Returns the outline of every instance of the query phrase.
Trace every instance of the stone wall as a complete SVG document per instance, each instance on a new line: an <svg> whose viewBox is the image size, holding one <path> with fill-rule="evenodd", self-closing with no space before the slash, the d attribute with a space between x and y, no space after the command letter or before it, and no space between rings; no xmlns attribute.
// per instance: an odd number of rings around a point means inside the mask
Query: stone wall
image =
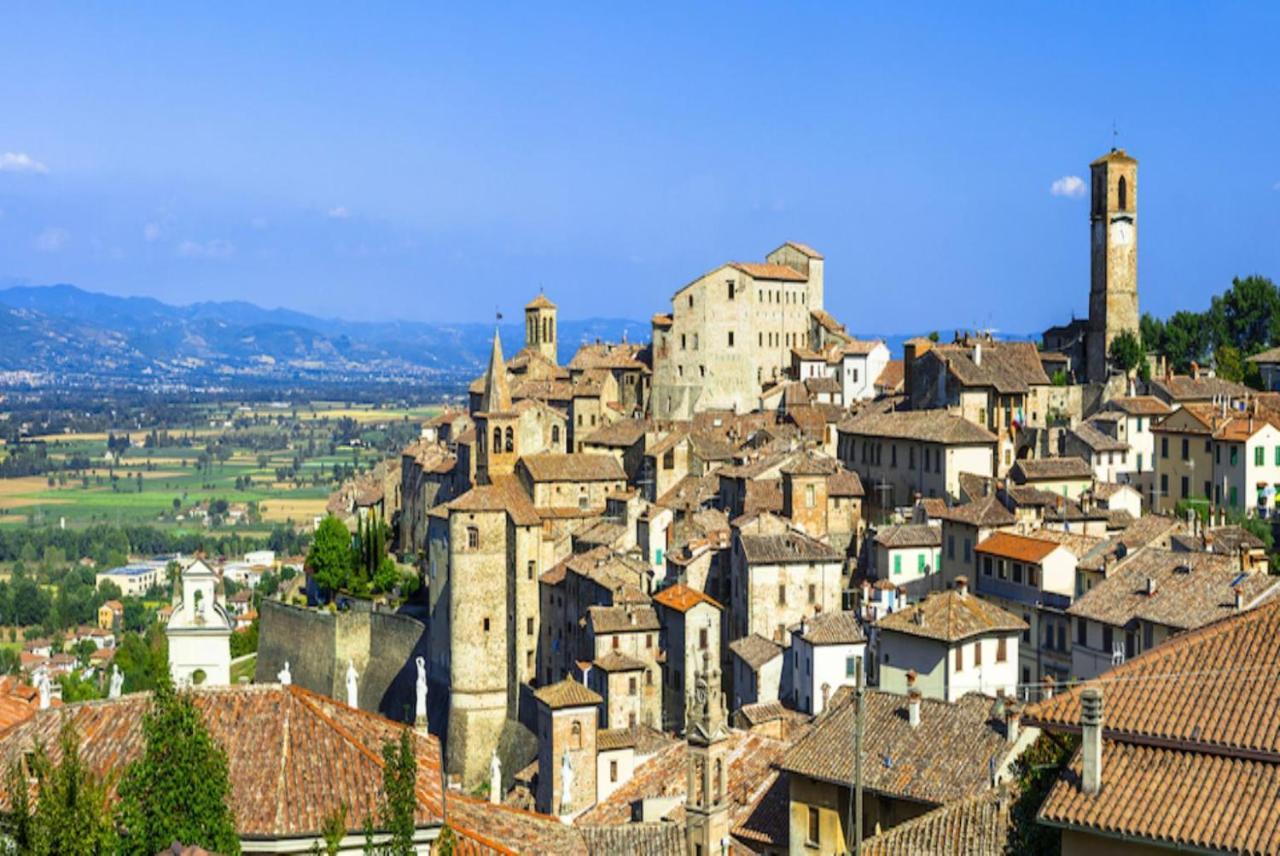
<svg viewBox="0 0 1280 856"><path fill-rule="evenodd" d="M265 600L260 608L260 642L254 681L273 684L287 659L294 684L345 702L346 698L346 667L350 658L359 674L359 705L362 710L374 711L400 721L413 721L416 676L415 657L428 655L427 629L420 621L403 614L362 611L332 613Z"/></svg>

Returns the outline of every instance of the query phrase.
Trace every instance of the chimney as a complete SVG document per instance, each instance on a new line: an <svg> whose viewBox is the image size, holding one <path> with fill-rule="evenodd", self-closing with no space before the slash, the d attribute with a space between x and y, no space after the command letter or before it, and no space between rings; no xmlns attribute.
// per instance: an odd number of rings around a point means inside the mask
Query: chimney
<svg viewBox="0 0 1280 856"><path fill-rule="evenodd" d="M1245 608L1244 591L1242 586L1237 585L1233 588L1234 602L1234 607L1236 611L1241 611Z"/></svg>
<svg viewBox="0 0 1280 856"><path fill-rule="evenodd" d="M1055 683L1054 678L1050 675L1045 675L1042 681L1042 700L1046 701L1053 698Z"/></svg>
<svg viewBox="0 0 1280 856"><path fill-rule="evenodd" d="M959 596L963 597L967 595L968 591L968 581L967 576L963 575L955 577L955 589Z"/></svg>
<svg viewBox="0 0 1280 856"><path fill-rule="evenodd" d="M1084 794L1092 796L1098 794L1101 788L1103 705L1103 697L1100 689L1088 688L1082 694L1082 753L1083 761L1082 790Z"/></svg>
<svg viewBox="0 0 1280 856"><path fill-rule="evenodd" d="M908 693L914 690L918 679L918 673L913 669L911 669L906 672L906 678Z"/></svg>
<svg viewBox="0 0 1280 856"><path fill-rule="evenodd" d="M973 355L973 361L976 366L981 366L982 357L981 348L981 343L979 342L974 344Z"/></svg>
<svg viewBox="0 0 1280 856"><path fill-rule="evenodd" d="M917 728L920 722L921 693L914 688L908 691L908 721L911 728Z"/></svg>
<svg viewBox="0 0 1280 856"><path fill-rule="evenodd" d="M1199 366L1197 362L1193 361L1190 364L1190 377L1193 379L1199 379Z"/></svg>
<svg viewBox="0 0 1280 856"><path fill-rule="evenodd" d="M1009 743L1016 743L1020 735L1020 711L1014 701L1011 699L1006 703L1005 712L1006 738Z"/></svg>
<svg viewBox="0 0 1280 856"><path fill-rule="evenodd" d="M925 622L925 616L922 608L918 606L913 616L914 623L918 626L924 626Z"/></svg>
<svg viewBox="0 0 1280 856"><path fill-rule="evenodd" d="M1153 577L1146 577L1145 592L1149 597L1157 593L1157 580Z"/></svg>

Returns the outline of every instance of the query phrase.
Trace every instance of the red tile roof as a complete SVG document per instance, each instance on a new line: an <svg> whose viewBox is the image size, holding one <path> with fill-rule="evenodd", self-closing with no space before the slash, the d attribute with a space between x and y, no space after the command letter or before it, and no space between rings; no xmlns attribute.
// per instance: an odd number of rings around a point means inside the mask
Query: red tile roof
<svg viewBox="0 0 1280 856"><path fill-rule="evenodd" d="M698 603L702 602L710 604L718 609L723 609L722 605L705 593L681 583L677 583L655 594L652 600L666 607L683 613L687 611Z"/></svg>

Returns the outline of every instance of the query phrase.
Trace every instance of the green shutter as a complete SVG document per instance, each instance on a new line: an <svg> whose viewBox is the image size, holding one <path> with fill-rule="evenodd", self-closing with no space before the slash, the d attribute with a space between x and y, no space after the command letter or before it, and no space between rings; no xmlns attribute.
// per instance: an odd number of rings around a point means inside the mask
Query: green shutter
<svg viewBox="0 0 1280 856"><path fill-rule="evenodd" d="M1255 466L1263 466L1264 464L1265 449L1261 446L1257 446L1255 449L1254 462Z"/></svg>
<svg viewBox="0 0 1280 856"><path fill-rule="evenodd" d="M1280 444L1274 448L1274 462L1276 466L1280 466Z"/></svg>
<svg viewBox="0 0 1280 856"><path fill-rule="evenodd" d="M919 573L923 573L925 569L926 563L926 556L922 553L918 555L917 570Z"/></svg>
<svg viewBox="0 0 1280 856"><path fill-rule="evenodd" d="M900 554L894 556L894 566L893 573L896 575L900 575L901 573L902 558Z"/></svg>

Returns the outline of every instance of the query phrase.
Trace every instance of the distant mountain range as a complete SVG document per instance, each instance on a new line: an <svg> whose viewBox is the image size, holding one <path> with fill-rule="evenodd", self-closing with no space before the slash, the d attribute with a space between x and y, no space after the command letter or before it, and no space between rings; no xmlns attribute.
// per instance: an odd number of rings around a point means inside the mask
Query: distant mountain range
<svg viewBox="0 0 1280 856"><path fill-rule="evenodd" d="M217 385L231 387L263 383L354 380L419 381L440 389L454 389L481 370L487 360L494 326L481 323L453 324L405 321L363 322L326 319L286 309L265 309L246 302L205 302L178 307L151 298L119 297L87 291L71 285L11 287L0 291L0 383L42 385L172 387ZM622 319L563 320L560 324L562 359L568 359L579 343L602 339L648 340L649 323ZM507 320L500 327L508 356L523 345L523 319Z"/></svg>
<svg viewBox="0 0 1280 856"><path fill-rule="evenodd" d="M458 393L486 364L494 326L486 323L455 324L407 321L357 322L323 318L287 309L265 309L246 302L204 302L178 307L150 298L110 296L67 285L0 288L0 387L126 387L157 390L275 386L340 385L348 382L403 383L444 393ZM560 320L560 359L567 362L579 344L600 340L648 341L650 322L612 318ZM508 357L523 345L523 319L507 319L499 327ZM895 357L900 357L907 334L882 335ZM941 331L946 342L953 331Z"/></svg>

